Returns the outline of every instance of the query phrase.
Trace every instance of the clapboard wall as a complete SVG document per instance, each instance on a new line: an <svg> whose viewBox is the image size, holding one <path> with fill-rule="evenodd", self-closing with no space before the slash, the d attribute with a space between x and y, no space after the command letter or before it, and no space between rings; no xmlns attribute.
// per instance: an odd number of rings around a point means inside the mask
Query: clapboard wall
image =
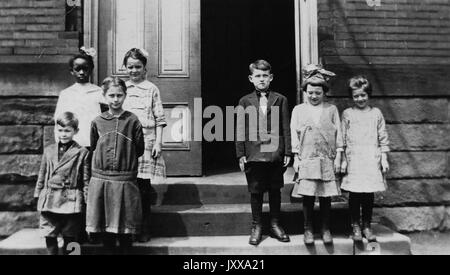
<svg viewBox="0 0 450 275"><path fill-rule="evenodd" d="M318 0L319 38L319 50L321 59L326 68L336 73L337 77L333 82L329 100L338 105L341 112L351 104L345 84L352 75L364 74L373 82L374 90L373 105L381 109L388 124L387 128L390 135L392 151L389 156L391 165L391 171L388 176L389 191L377 196L377 218L401 230L408 231L449 228L450 223L450 152L450 109L449 105L450 85L450 0L380 0L380 6L368 5L374 1L356 0Z"/></svg>

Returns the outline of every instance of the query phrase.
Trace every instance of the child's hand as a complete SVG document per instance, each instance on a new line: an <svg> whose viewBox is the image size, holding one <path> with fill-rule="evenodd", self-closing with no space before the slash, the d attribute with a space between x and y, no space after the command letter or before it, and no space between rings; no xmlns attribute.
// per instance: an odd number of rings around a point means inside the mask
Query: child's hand
<svg viewBox="0 0 450 275"><path fill-rule="evenodd" d="M343 174L347 173L348 162L344 159L341 163L341 167L340 172Z"/></svg>
<svg viewBox="0 0 450 275"><path fill-rule="evenodd" d="M297 155L296 153L294 157L294 161L293 168L296 173L298 173L299 172L300 160L298 153Z"/></svg>
<svg viewBox="0 0 450 275"><path fill-rule="evenodd" d="M335 174L337 174L341 172L341 159L336 158L334 161Z"/></svg>
<svg viewBox="0 0 450 275"><path fill-rule="evenodd" d="M157 143L155 143L152 150L152 158L156 159L156 158L160 157L162 151L161 146L161 144Z"/></svg>
<svg viewBox="0 0 450 275"><path fill-rule="evenodd" d="M245 165L247 162L247 160L245 156L244 156L240 158L239 161L240 170L243 172L245 171Z"/></svg>
<svg viewBox="0 0 450 275"><path fill-rule="evenodd" d="M341 166L342 156L342 152L340 151L338 151L336 155L336 157L334 161L334 164L335 174L337 174L341 172Z"/></svg>
<svg viewBox="0 0 450 275"><path fill-rule="evenodd" d="M382 158L381 161L382 173L385 174L389 171L390 167L389 169L389 164L387 160L387 158Z"/></svg>
<svg viewBox="0 0 450 275"><path fill-rule="evenodd" d="M286 167L290 164L291 160L291 157L289 156L285 156L284 161L284 167Z"/></svg>

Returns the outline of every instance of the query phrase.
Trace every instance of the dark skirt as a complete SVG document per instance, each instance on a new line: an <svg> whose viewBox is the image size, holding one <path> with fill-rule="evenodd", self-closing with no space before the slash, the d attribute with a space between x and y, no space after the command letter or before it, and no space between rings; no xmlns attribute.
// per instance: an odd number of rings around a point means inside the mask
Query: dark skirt
<svg viewBox="0 0 450 275"><path fill-rule="evenodd" d="M245 169L246 178L247 178L248 189L250 193L263 193L275 189L281 189L284 185L284 174L287 168L283 167L283 163L263 162L250 162L246 164Z"/></svg>
<svg viewBox="0 0 450 275"><path fill-rule="evenodd" d="M103 179L92 177L89 185L87 203L86 231L93 233L100 233L104 232L120 234L140 234L142 218L142 210L140 192L135 179L122 181Z"/></svg>

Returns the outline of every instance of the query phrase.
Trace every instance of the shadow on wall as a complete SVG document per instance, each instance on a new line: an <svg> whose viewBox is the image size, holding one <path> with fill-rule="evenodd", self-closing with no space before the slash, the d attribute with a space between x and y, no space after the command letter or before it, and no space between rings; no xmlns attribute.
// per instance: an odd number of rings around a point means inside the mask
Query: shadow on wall
<svg viewBox="0 0 450 275"><path fill-rule="evenodd" d="M353 45L356 52L355 56L360 59L365 71L369 73L368 78L377 89L376 93L381 95L379 97L392 97L397 95L391 93L395 91L388 91L385 86L386 74L380 74L380 71L362 51L364 47L363 41L360 41L355 38L355 32L352 28L353 25L349 24L346 17L345 12L346 7L344 7L341 1L328 0L327 3L335 16L342 22L346 34L350 35L349 42ZM327 49L321 48L321 54L333 54L342 61L338 64L339 71L344 72L350 76L361 74L361 66L357 66L345 63L337 54L337 46L333 37L322 29L319 35L320 38L327 39L325 46L333 52L322 52ZM410 154L404 154L408 156L408 165L410 165L412 169L418 171L420 164L415 162L414 157ZM347 87L331 85L335 87L335 92L331 91L332 96L337 94L342 95L347 95ZM346 108L351 106L351 100L348 98L345 104L337 104L341 112ZM390 114L395 114L396 111L389 105L383 107L388 110ZM399 136L403 144L408 144L405 136L401 134ZM400 119L385 117L386 121L400 121ZM341 85L347 81L347 79L342 83L340 81ZM329 67L325 63L324 67Z"/></svg>

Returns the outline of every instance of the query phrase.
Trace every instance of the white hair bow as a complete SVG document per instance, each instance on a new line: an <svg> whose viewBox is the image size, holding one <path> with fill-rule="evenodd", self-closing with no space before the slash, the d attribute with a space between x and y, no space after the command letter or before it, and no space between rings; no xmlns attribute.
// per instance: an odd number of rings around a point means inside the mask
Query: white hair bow
<svg viewBox="0 0 450 275"><path fill-rule="evenodd" d="M83 46L83 47L80 48L80 51L94 58L96 56L97 52L94 48L87 48Z"/></svg>
<svg viewBox="0 0 450 275"><path fill-rule="evenodd" d="M143 48L139 48L139 50L142 54L144 57L148 58L149 57L149 53L144 49Z"/></svg>

